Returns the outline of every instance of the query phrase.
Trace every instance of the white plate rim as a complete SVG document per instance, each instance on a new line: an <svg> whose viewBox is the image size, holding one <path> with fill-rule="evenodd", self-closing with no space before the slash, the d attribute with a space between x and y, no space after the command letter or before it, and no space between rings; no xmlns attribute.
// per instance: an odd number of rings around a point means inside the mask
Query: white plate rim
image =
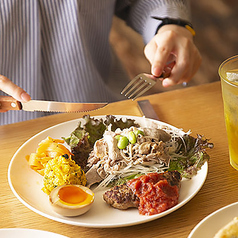
<svg viewBox="0 0 238 238"><path fill-rule="evenodd" d="M213 225L215 224L215 226L214 227L208 226L210 227L209 232L213 233L214 236L219 230L220 229L227 224L232 221L232 220L235 216L238 217L238 212L235 214L225 217L221 214L229 210L234 211L234 206L237 210L235 211L238 211L238 206L238 202L235 202L220 208L210 214L200 221L193 229L190 233L188 237L189 238L195 238L200 236L197 236L200 228L201 230L202 226L204 226L212 223ZM218 220L218 218L221 219L221 223L223 224L219 224L214 223L214 220ZM203 236L203 238L207 238L205 237ZM210 237L210 234L209 236L206 237ZM201 235L200 232L199 235Z"/></svg>
<svg viewBox="0 0 238 238"><path fill-rule="evenodd" d="M186 197L186 199L181 201L177 205L166 211L152 216L143 216L142 220L135 221L131 221L126 223L124 221L122 222L99 224L94 223L92 224L81 222L74 221L74 219L70 219L62 217L56 215L50 215L43 212L39 210L32 205L28 203L25 199L20 196L16 190L12 182L11 173L11 169L14 163L17 158L18 153L29 143L34 140L41 135L53 130L58 127L64 126L68 124L74 123L75 125L83 118L76 119L57 124L45 129L38 133L33 136L20 146L20 147L13 156L8 168L8 179L9 185L12 191L19 201L31 210L38 214L53 220L63 223L78 226L98 228L110 228L123 227L135 225L145 223L160 218L169 214L178 209L190 201L199 191L202 187L206 179L208 171L208 164L207 162L203 165L201 170L199 171L197 177L200 174L201 179L199 180L199 184L193 193ZM112 115L118 118L128 118L138 120L146 120L146 122L159 124L162 126L167 126L176 130L181 130L171 125L160 121L159 121L142 117L123 115ZM94 118L98 118L105 117L105 116L93 116ZM69 134L73 131L69 131L68 134ZM35 151L35 147L32 152Z"/></svg>
<svg viewBox="0 0 238 238"><path fill-rule="evenodd" d="M39 237L40 234L42 236L40 237L51 238L69 238L63 235L52 232L41 230L25 228L0 228L0 235L2 234L7 235L7 237L5 236L3 237L7 238L8 236L13 237L13 236L11 235L16 235L15 238L16 236L18 237L22 235L27 235L27 238L29 235L34 236L32 235Z"/></svg>

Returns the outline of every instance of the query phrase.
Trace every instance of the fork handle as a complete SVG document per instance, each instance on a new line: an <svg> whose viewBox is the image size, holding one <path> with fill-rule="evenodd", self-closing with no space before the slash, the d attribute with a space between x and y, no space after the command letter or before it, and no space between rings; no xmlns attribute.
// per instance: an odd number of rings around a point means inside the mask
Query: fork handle
<svg viewBox="0 0 238 238"><path fill-rule="evenodd" d="M169 77L171 73L170 71L165 72L167 71L163 71L161 75L160 77L159 75L159 78L163 78L164 79Z"/></svg>
<svg viewBox="0 0 238 238"><path fill-rule="evenodd" d="M10 96L0 96L0 109L3 110L7 110L5 111L12 110L21 110L22 108L22 104L18 101L12 97Z"/></svg>

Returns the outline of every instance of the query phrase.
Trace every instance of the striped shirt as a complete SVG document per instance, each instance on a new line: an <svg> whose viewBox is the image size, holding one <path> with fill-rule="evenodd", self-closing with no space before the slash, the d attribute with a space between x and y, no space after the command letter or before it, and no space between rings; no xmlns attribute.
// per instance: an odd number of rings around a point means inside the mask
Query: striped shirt
<svg viewBox="0 0 238 238"><path fill-rule="evenodd" d="M129 80L126 73L112 49L109 42L109 36L114 14L126 20L127 24L142 35L146 44L153 37L159 22L150 17L155 16L189 19L189 5L187 0L75 0L0 0L0 74L7 77L30 94L32 99L61 101L68 102L110 102L122 99L120 92ZM0 125L36 118L47 114L40 112L11 111L4 113L0 113ZM0 95L5 95L1 90Z"/></svg>

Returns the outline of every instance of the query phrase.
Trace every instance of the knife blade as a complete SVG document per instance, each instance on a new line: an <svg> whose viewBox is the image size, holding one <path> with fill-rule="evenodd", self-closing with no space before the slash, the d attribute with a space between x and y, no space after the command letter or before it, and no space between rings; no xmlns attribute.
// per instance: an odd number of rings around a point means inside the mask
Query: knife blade
<svg viewBox="0 0 238 238"><path fill-rule="evenodd" d="M154 109L149 100L139 100L141 101L137 101L137 104L140 111L142 115L146 117L147 118L156 119L154 120L159 120L159 118L155 111L154 110Z"/></svg>
<svg viewBox="0 0 238 238"><path fill-rule="evenodd" d="M31 100L28 102L22 102L18 101L12 97L10 96L0 96L0 109L5 110L17 110L34 111L55 112L85 112L98 109L103 107L107 105L109 103L71 103L63 102L49 101L35 100Z"/></svg>

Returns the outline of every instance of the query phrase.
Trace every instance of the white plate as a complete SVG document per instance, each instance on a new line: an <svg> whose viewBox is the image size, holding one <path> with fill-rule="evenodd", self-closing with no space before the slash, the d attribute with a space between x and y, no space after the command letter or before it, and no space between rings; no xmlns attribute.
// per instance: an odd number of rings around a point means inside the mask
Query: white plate
<svg viewBox="0 0 238 238"><path fill-rule="evenodd" d="M132 209L124 211L115 209L108 206L103 200L102 195L102 191L95 192L95 201L90 211L85 214L84 215L72 218L60 216L53 211L49 203L47 195L42 192L43 182L42 176L37 173L30 168L25 158L25 156L33 152L35 152L39 142L49 136L53 138L60 138L63 136L67 136L77 127L80 119L69 121L49 128L37 134L23 144L14 155L10 163L8 171L8 178L9 184L14 194L23 204L35 212L50 219L60 222L73 225L88 227L121 227L134 225L151 221L164 216L176 210L184 205L194 197L201 188L206 179L208 168L207 162L205 163L197 175L190 180L182 180L179 201L177 205L167 211L151 216L143 216L139 214L137 209ZM165 123L141 117L123 116L115 116L118 118L130 118L136 120L136 122L143 126L150 127L152 123L162 127L166 126L178 131L178 129Z"/></svg>
<svg viewBox="0 0 238 238"><path fill-rule="evenodd" d="M199 237L207 238L211 238L223 227L233 220L233 218L238 217L238 202L236 202L222 208L212 213L206 217L200 222L199 222L191 232L188 238L201 238Z"/></svg>
<svg viewBox="0 0 238 238"><path fill-rule="evenodd" d="M35 238L43 238L41 237L48 238L68 238L65 236L54 233L45 231L31 229L17 228L6 228L4 229L0 229L0 237L9 238L14 238L19 237L30 238L34 237Z"/></svg>

